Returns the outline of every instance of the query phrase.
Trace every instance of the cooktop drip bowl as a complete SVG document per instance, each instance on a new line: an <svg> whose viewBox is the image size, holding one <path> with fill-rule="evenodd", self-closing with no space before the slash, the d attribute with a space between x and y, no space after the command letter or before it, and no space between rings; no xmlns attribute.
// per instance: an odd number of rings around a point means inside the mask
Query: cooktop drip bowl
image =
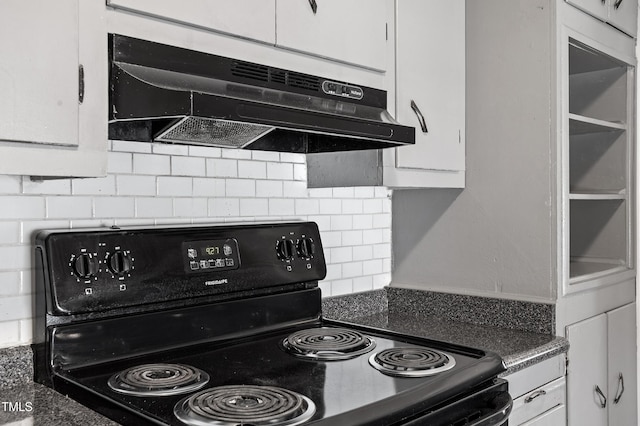
<svg viewBox="0 0 640 426"><path fill-rule="evenodd" d="M179 420L188 425L199 426L231 426L244 425L261 426L265 425L274 426L288 426L297 425L307 421L315 414L316 408L314 403L306 396L279 387L242 385L232 385L211 388L183 399L174 406L174 413Z"/></svg>
<svg viewBox="0 0 640 426"><path fill-rule="evenodd" d="M322 361L341 360L353 358L372 350L376 345L374 340L356 331L342 328L325 327L300 330L290 335L282 342L285 349L291 354L299 357Z"/></svg>
<svg viewBox="0 0 640 426"><path fill-rule="evenodd" d="M117 392L137 396L165 396L181 394L195 391L205 386L209 380L209 375L201 370L187 365L179 364L169 364L159 363L157 364L145 364L127 369L110 377L108 381L108 386L113 390Z"/></svg>
<svg viewBox="0 0 640 426"><path fill-rule="evenodd" d="M369 359L369 363L375 368L388 375L403 377L423 377L437 374L453 368L456 363L453 355L427 348L409 347L397 347L384 350L373 354Z"/></svg>

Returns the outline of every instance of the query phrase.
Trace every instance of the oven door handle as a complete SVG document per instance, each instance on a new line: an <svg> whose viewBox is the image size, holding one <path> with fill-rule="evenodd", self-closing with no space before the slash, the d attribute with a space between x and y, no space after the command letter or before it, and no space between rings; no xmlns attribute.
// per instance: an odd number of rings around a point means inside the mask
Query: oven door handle
<svg viewBox="0 0 640 426"><path fill-rule="evenodd" d="M496 426L503 425L507 422L513 406L513 401L510 395L506 392L497 396L494 400L497 408L487 415L468 424L468 426Z"/></svg>

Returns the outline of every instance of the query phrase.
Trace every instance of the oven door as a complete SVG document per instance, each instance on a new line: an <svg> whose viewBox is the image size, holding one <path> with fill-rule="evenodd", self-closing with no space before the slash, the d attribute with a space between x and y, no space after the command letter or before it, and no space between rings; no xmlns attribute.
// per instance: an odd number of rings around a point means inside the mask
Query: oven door
<svg viewBox="0 0 640 426"><path fill-rule="evenodd" d="M401 424L405 426L484 426L507 425L509 415L511 411L513 402L508 392L508 385L506 381L497 378L491 386L476 391L454 400L450 401L437 409L402 422Z"/></svg>

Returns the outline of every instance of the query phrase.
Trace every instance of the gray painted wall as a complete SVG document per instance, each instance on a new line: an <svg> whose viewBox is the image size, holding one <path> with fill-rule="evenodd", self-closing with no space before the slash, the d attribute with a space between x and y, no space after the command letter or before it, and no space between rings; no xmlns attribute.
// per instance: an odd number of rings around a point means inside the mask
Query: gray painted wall
<svg viewBox="0 0 640 426"><path fill-rule="evenodd" d="M552 134L555 107L551 102L555 88L554 40L550 35L555 25L548 1L533 0L503 1L485 0L481 2L467 2L467 111L467 184L464 190L435 189L394 191L392 205L393 286L408 286L422 289L544 301L555 300L556 237L554 201L556 188L555 177L555 138Z"/></svg>

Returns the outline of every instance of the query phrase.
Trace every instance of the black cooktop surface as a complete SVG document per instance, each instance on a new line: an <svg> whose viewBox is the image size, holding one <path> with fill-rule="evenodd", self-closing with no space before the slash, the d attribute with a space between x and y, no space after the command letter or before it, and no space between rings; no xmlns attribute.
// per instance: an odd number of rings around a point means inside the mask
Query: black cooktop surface
<svg viewBox="0 0 640 426"><path fill-rule="evenodd" d="M282 343L291 334L305 327L289 328L244 339L181 349L93 367L87 367L64 373L64 377L150 420L172 425L183 425L173 414L176 404L194 391L183 394L162 396L136 396L115 391L108 386L109 378L122 371L141 364L160 363L184 364L206 372L210 380L202 390L220 386L243 385L269 386L282 388L301 394L314 402L316 411L310 421L329 419L333 422L345 421L351 424L366 424L369 417L380 418L380 413L389 418L395 417L399 420L413 412L434 406L453 396L469 390L467 385L469 377L485 376L489 380L501 368L496 360L477 350L446 345L421 339L386 337L373 330L360 330L364 335L373 339L377 345L372 351L352 358L335 361L308 360L288 354ZM427 377L397 377L382 373L370 364L369 357L386 349L428 347L443 352L455 359L455 368ZM349 419L339 419L348 412ZM395 402L403 399L401 405Z"/></svg>

